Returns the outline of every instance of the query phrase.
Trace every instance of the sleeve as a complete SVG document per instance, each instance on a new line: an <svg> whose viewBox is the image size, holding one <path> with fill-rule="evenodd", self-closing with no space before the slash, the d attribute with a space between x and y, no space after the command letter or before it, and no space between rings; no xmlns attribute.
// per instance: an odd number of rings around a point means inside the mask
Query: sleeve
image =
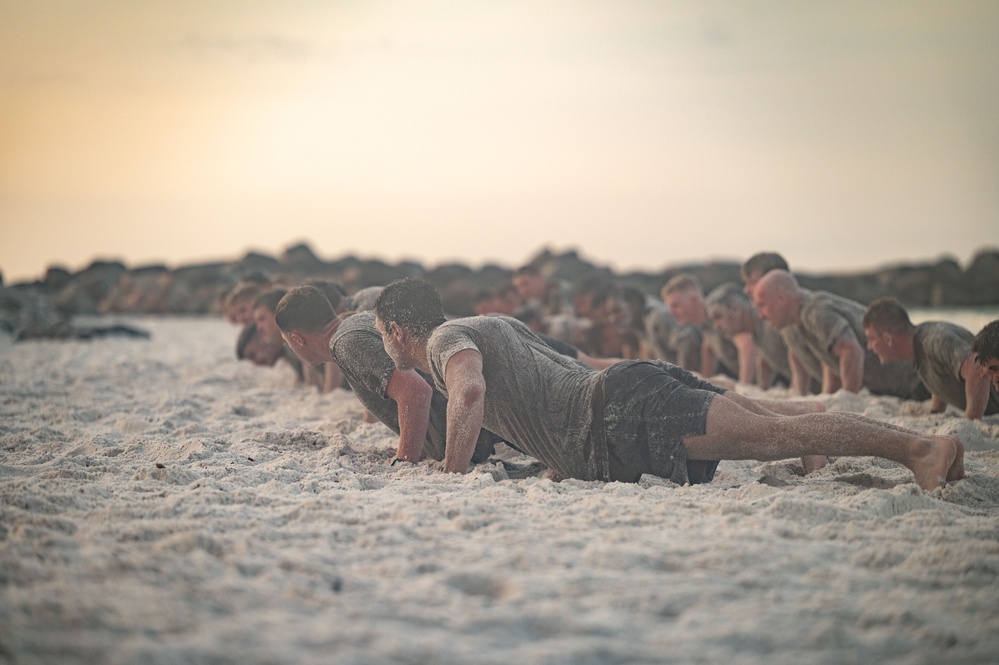
<svg viewBox="0 0 999 665"><path fill-rule="evenodd" d="M852 339L860 343L853 331L847 318L837 311L829 303L818 301L809 304L802 312L801 319L802 325L813 339L817 340L825 351L831 353L833 348L842 339Z"/></svg>
<svg viewBox="0 0 999 665"><path fill-rule="evenodd" d="M351 331L338 337L330 348L334 359L354 391L358 393L363 391L375 394L383 399L387 399L387 385L395 370L394 363L385 350L380 336L363 331Z"/></svg>
<svg viewBox="0 0 999 665"><path fill-rule="evenodd" d="M463 350L472 349L481 352L469 333L467 329L458 326L443 324L432 334L427 347L428 358L434 382L440 390L444 390L446 378L445 373L447 365L452 357Z"/></svg>

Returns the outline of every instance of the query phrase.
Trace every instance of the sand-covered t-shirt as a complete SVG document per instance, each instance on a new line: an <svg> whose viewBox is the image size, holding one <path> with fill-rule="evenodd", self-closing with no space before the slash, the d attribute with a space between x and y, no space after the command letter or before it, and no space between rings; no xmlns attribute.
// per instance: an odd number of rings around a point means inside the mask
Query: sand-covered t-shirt
<svg viewBox="0 0 999 665"><path fill-rule="evenodd" d="M664 305L651 307L645 313L645 332L649 345L658 358L678 365L690 371L700 371L702 335L701 329L692 324L681 324L670 313Z"/></svg>
<svg viewBox="0 0 999 665"><path fill-rule="evenodd" d="M400 430L398 416L398 403L387 395L387 386L395 370L394 363L385 350L380 334L374 324L375 314L367 310L344 319L330 339L330 349L334 359L360 402L380 421L398 434ZM424 455L439 460L443 459L446 440L446 399L442 393L435 389L431 398L430 421L423 449ZM474 461L480 461L489 455L495 438L484 432L480 437ZM432 382L423 374L424 379L432 386Z"/></svg>
<svg viewBox="0 0 999 665"><path fill-rule="evenodd" d="M974 335L960 326L945 322L925 322L916 326L913 340L914 362L917 373L929 391L946 402L963 410L967 408L966 389L964 381L960 374L962 363L972 353L971 346ZM994 385L990 388L990 395L985 414L999 413L999 400Z"/></svg>
<svg viewBox="0 0 999 665"><path fill-rule="evenodd" d="M802 301L799 325L809 346L818 358L835 373L839 375L839 360L832 350L843 339L854 339L864 351L864 365L863 386L875 394L893 395L901 398L922 400L928 398L928 392L922 384L911 363L905 362L895 362L881 363L877 355L867 349L867 342L862 323L865 308L859 303L825 292L806 293Z"/></svg>
<svg viewBox="0 0 999 665"><path fill-rule="evenodd" d="M447 396L447 364L456 353L472 349L480 354L485 385L483 426L545 464L563 476L589 480L607 480L609 472L606 447L601 431L595 437L591 429L593 414L591 401L599 376L596 372L552 350L521 322L506 316L488 316L458 319L446 322L434 331L428 341L427 351L433 382Z"/></svg>

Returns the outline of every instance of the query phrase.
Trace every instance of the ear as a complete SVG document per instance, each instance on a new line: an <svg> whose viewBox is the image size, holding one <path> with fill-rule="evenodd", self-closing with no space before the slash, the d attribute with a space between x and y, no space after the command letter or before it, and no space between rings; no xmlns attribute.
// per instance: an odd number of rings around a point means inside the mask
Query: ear
<svg viewBox="0 0 999 665"><path fill-rule="evenodd" d="M306 341L304 337L301 333L297 332L291 332L287 334L289 339L293 341L297 345L302 346L306 346Z"/></svg>
<svg viewBox="0 0 999 665"><path fill-rule="evenodd" d="M396 322L390 322L388 325L388 330L390 337L400 342L404 342L406 337L406 330Z"/></svg>
<svg viewBox="0 0 999 665"><path fill-rule="evenodd" d="M882 339L890 349L893 346L894 340L893 336L887 332L882 332L881 335Z"/></svg>

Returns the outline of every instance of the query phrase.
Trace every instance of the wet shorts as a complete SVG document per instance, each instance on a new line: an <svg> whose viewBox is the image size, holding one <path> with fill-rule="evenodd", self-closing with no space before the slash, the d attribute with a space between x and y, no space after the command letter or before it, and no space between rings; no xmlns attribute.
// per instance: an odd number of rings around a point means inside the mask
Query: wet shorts
<svg viewBox="0 0 999 665"><path fill-rule="evenodd" d="M611 480L635 482L641 474L648 473L663 477L681 485L711 481L718 461L688 461L682 438L692 435L700 435L706 433L706 415L712 399L726 390L701 380L680 367L661 361L625 361L616 364L604 371L603 392L603 430L608 452Z"/></svg>

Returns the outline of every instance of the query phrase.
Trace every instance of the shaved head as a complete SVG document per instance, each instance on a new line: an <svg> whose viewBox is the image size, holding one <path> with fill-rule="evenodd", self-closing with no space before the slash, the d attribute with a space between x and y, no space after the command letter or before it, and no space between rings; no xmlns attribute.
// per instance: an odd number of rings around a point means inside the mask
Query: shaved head
<svg viewBox="0 0 999 665"><path fill-rule="evenodd" d="M785 270L772 270L757 282L753 291L753 301L761 317L768 321L773 327L778 329L792 325L798 322L799 305L801 300L802 292L794 276Z"/></svg>
<svg viewBox="0 0 999 665"><path fill-rule="evenodd" d="M799 286L795 277L790 273L784 270L772 270L763 276L757 284L756 288L763 291L768 295L789 295L794 293L799 290Z"/></svg>

